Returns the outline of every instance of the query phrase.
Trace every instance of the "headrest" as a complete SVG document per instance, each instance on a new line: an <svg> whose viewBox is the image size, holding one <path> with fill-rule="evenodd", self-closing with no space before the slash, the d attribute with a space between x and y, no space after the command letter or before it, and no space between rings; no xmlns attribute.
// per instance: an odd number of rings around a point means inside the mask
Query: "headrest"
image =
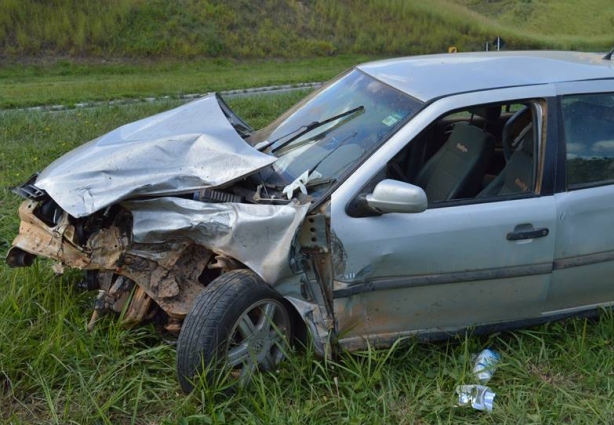
<svg viewBox="0 0 614 425"><path fill-rule="evenodd" d="M496 121L500 117L501 113L501 106L494 106L481 105L468 108L468 111L473 114L479 116L489 122Z"/></svg>

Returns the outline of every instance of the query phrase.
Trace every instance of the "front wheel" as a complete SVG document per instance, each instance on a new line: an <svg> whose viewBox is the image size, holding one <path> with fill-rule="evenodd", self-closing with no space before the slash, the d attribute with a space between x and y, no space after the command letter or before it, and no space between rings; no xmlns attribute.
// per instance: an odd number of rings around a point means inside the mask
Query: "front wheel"
<svg viewBox="0 0 614 425"><path fill-rule="evenodd" d="M281 296L250 270L235 270L218 277L197 297L191 310L186 317L177 344L177 370L179 382L185 393L193 391L195 377L202 373L205 366L210 374L220 366L229 368L233 377L238 380L239 385L246 385L257 369L271 370L283 359L285 348L290 340L292 328L290 316Z"/></svg>

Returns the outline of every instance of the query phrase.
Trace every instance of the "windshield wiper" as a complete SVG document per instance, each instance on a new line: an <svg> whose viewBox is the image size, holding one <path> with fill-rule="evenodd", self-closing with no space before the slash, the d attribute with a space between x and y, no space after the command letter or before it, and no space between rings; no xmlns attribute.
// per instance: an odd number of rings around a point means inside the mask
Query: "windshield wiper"
<svg viewBox="0 0 614 425"><path fill-rule="evenodd" d="M303 135L311 131L328 123L364 110L364 106L360 106L321 121L315 121L307 125L302 126L270 142L258 147L258 151L263 151L279 141L295 133L295 135L271 150L271 154L282 148Z"/></svg>

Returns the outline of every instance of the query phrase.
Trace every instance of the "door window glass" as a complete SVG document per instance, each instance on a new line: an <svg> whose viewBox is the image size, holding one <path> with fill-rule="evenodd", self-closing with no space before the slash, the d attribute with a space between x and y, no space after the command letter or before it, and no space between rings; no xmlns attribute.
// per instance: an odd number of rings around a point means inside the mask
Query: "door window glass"
<svg viewBox="0 0 614 425"><path fill-rule="evenodd" d="M541 99L521 99L505 102L476 105L452 111L440 117L413 139L388 163L386 167L365 186L353 201L349 203L346 211L352 218L372 214L374 210L367 205L366 195L370 194L381 180L390 179L409 183L424 190L430 208L476 203L531 197L538 193L539 172L537 166L540 162L538 156L543 123L539 118L545 101Z"/></svg>
<svg viewBox="0 0 614 425"><path fill-rule="evenodd" d="M573 188L614 182L614 96L611 92L604 94L574 95L564 97L562 102L567 161L567 187Z"/></svg>
<svg viewBox="0 0 614 425"><path fill-rule="evenodd" d="M407 146L406 152L401 152L392 165L403 180L421 187L425 190L430 204L446 201L471 198L484 198L531 193L535 186L535 151L538 130L533 111L534 102L512 102L503 104L477 105L462 111L455 111L440 118Z"/></svg>

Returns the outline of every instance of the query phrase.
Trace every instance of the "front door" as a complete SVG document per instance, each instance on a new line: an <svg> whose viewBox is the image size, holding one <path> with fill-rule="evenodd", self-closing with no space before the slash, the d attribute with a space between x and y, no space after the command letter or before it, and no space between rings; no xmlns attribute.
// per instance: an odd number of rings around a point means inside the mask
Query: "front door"
<svg viewBox="0 0 614 425"><path fill-rule="evenodd" d="M348 209L333 206L331 221L335 278L333 295L336 323L340 343L349 348L364 345L365 338L373 344L386 345L397 337L419 332L446 333L470 327L540 317L550 286L556 231L556 210L553 196L540 196L541 180L541 161L543 126L542 101L522 102L531 107L534 130L531 164L534 164L532 181L523 182L513 176L522 166L510 159L500 174L511 186L492 190L496 183L486 180L478 195L471 199L451 200L430 204L426 211L419 213L391 213L374 216L348 215ZM400 152L395 158L411 157ZM506 114L511 123L513 111ZM523 146L515 146L519 152Z"/></svg>

